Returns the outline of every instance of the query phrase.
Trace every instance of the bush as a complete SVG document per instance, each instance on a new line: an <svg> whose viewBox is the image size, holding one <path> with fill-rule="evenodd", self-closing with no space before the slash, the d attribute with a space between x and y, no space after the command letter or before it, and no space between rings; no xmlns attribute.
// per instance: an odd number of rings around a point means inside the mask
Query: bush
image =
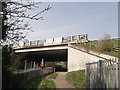
<svg viewBox="0 0 120 90"><path fill-rule="evenodd" d="M42 77L35 77L37 78L33 78L28 81L19 87L22 88L38 88L40 83L41 83L42 79Z"/></svg>
<svg viewBox="0 0 120 90"><path fill-rule="evenodd" d="M101 52L111 52L112 50L113 45L110 39L112 37L110 35L106 33L107 34L104 34L102 38L99 42L98 47L99 47Z"/></svg>

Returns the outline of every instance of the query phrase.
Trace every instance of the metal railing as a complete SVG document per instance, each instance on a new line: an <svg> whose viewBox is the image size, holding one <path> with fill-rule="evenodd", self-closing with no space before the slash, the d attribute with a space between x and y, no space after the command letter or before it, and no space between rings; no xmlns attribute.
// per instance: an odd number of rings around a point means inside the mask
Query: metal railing
<svg viewBox="0 0 120 90"><path fill-rule="evenodd" d="M56 43L60 42L58 43L65 42L70 42L78 40L82 40L83 39L88 40L88 38L87 34L82 34L84 35L79 35L69 36L57 38L46 39L42 40L29 41L27 40L25 41L23 46L29 46L38 45L42 45L47 43L51 44Z"/></svg>

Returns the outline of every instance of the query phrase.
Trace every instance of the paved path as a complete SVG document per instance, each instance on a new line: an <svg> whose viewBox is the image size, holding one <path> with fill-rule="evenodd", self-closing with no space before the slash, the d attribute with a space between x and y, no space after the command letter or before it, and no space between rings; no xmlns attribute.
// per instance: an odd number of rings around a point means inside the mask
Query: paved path
<svg viewBox="0 0 120 90"><path fill-rule="evenodd" d="M58 77L57 75L56 79L51 79L55 82L56 88L75 88L75 87L68 83L66 79L66 73L68 72L55 72L58 73Z"/></svg>

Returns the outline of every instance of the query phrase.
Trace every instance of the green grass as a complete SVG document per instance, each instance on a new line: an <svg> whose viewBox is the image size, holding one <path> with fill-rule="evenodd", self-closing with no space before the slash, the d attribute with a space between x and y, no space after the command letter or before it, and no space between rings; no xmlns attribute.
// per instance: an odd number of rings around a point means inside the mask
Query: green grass
<svg viewBox="0 0 120 90"><path fill-rule="evenodd" d="M68 72L66 77L67 81L77 88L85 88L86 87L85 84L85 70L80 70L76 71Z"/></svg>
<svg viewBox="0 0 120 90"><path fill-rule="evenodd" d="M45 89L49 88L49 90L55 88L56 88L54 81L50 80L48 80L44 77L38 77L36 78L30 79L30 80L20 87L21 88L36 88L37 89L41 88Z"/></svg>
<svg viewBox="0 0 120 90"><path fill-rule="evenodd" d="M54 81L45 79L44 78L41 84L40 84L38 88L46 88L44 89L50 88L48 89L56 88Z"/></svg>
<svg viewBox="0 0 120 90"><path fill-rule="evenodd" d="M89 51L89 50L93 50L93 51L99 52L99 53L104 53L104 54L111 55L111 56L119 57L119 53L118 52L114 52L114 50L112 49L112 51L109 51L109 52L108 51L102 51L98 48L98 41L97 40L96 41L92 41L87 43L83 43L83 44L75 44L76 46L85 48L87 50ZM118 42L120 42L120 40L110 40L110 42L112 43L113 46L115 45L118 46ZM113 47L112 48L113 48Z"/></svg>
<svg viewBox="0 0 120 90"><path fill-rule="evenodd" d="M48 78L49 79L54 79L59 75L56 73L51 74Z"/></svg>
<svg viewBox="0 0 120 90"><path fill-rule="evenodd" d="M42 77L36 77L38 78L33 78L31 79L23 85L19 88L38 88L38 87L40 84L42 80Z"/></svg>

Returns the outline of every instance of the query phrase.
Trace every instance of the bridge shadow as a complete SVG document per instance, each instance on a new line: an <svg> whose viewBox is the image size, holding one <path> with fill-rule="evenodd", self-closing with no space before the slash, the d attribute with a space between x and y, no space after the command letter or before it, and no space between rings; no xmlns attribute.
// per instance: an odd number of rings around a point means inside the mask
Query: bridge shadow
<svg viewBox="0 0 120 90"><path fill-rule="evenodd" d="M67 68L63 67L58 65L59 66L53 67L55 68L55 72L67 72Z"/></svg>

